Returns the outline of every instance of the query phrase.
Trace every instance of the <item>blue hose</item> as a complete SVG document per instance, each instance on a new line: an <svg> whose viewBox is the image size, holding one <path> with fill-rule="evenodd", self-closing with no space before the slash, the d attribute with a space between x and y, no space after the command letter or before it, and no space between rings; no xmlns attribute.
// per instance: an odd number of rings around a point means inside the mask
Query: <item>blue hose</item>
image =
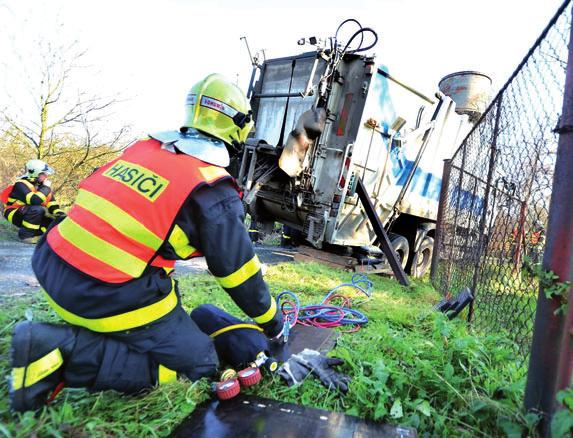
<svg viewBox="0 0 573 438"><path fill-rule="evenodd" d="M367 299L371 298L373 285L372 281L364 274L357 273L353 275L350 283L343 283L337 286L328 292L320 304L303 306L300 305L300 301L296 293L287 290L278 294L276 298L278 306L283 312L285 322L283 335L287 340L290 331L297 322L306 325L311 325L328 327L343 326L352 326L359 327L368 322L368 318L361 312L348 306L339 306L329 303L330 298L339 290L345 287L351 287L356 289L360 292L365 295Z"/></svg>

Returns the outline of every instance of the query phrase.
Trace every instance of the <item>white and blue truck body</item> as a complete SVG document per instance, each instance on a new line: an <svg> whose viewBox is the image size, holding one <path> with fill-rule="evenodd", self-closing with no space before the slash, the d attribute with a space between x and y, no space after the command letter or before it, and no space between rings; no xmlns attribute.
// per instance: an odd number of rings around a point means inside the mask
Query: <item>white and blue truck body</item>
<svg viewBox="0 0 573 438"><path fill-rule="evenodd" d="M413 275L423 275L429 265L438 209L444 159L450 158L472 127L478 115L476 108L456 110L456 103L446 94L439 92L429 97L396 79L386 67L379 65L373 57L356 54L345 55L333 65L326 50L318 49L295 56L267 60L256 68L249 92L255 120L255 130L245 149L237 171L239 183L243 189L248 210L261 227L275 221L285 224L303 240L316 248L347 255L368 253L376 243L376 236L362 208L355 191L356 178L362 179L379 216L393 240L404 264ZM288 148L288 135L296 131L297 123L304 112L321 107L326 116L320 136L312 141L301 157L299 171L294 174L277 163ZM449 93L455 99L461 90L459 86Z"/></svg>

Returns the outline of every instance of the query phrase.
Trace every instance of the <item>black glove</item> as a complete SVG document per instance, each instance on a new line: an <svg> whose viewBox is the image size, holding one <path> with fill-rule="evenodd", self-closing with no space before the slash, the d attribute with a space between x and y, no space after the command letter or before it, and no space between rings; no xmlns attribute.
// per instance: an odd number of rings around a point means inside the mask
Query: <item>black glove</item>
<svg viewBox="0 0 573 438"><path fill-rule="evenodd" d="M279 375L284 378L289 386L298 383L310 372L320 379L321 383L328 388L334 387L344 393L348 392L348 384L351 380L350 377L336 372L332 367L344 363L343 359L333 358L329 358L315 350L305 349L301 353L293 355L279 370Z"/></svg>
<svg viewBox="0 0 573 438"><path fill-rule="evenodd" d="M286 382L288 386L292 386L298 384L311 373L311 369L307 367L297 355L292 355L286 362L282 364L278 371L279 376L281 376Z"/></svg>

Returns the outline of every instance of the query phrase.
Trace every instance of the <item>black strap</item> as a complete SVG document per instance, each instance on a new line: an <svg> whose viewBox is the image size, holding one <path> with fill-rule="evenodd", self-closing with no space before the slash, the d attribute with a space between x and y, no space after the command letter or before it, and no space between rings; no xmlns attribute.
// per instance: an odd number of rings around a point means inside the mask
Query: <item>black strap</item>
<svg viewBox="0 0 573 438"><path fill-rule="evenodd" d="M252 118L252 110L249 110L247 114L244 113L239 111L237 113L233 118L233 123L241 129L243 129L248 122L249 124Z"/></svg>
<svg viewBox="0 0 573 438"><path fill-rule="evenodd" d="M571 125L561 125L559 126L553 130L554 133L563 134L573 133L573 126Z"/></svg>
<svg viewBox="0 0 573 438"><path fill-rule="evenodd" d="M285 107L285 110L282 123L281 130L278 142L277 141L277 146L283 145L286 124L289 105L291 91L294 74L294 70L296 65L296 59L293 59L291 66L291 74L289 86L287 99Z"/></svg>

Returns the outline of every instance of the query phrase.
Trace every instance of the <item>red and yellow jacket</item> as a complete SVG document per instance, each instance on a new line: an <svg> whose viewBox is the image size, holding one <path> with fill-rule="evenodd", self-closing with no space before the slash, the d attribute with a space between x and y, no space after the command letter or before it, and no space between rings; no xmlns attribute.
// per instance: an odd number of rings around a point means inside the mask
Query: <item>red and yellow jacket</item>
<svg viewBox="0 0 573 438"><path fill-rule="evenodd" d="M4 216L12 223L11 219L18 208L30 205L35 206L44 205L50 214L55 215L63 212L58 205L50 187L42 185L35 184L25 178L21 178L12 185L8 186L0 195L0 200L4 207Z"/></svg>
<svg viewBox="0 0 573 438"><path fill-rule="evenodd" d="M48 300L64 320L100 332L127 330L151 323L170 312L178 303L177 291L160 292L165 275L172 270L176 259L186 259L204 253L211 272L242 310L264 328L282 325L281 318L262 278L260 266L243 224L244 212L237 192L233 187L231 176L222 168L208 164L190 156L166 150L157 140L144 140L136 143L125 151L122 156L101 168L81 183L76 202L66 218L48 232L45 245L42 241L34 254L32 263L38 279L48 294ZM221 198L211 204L210 193Z"/></svg>

